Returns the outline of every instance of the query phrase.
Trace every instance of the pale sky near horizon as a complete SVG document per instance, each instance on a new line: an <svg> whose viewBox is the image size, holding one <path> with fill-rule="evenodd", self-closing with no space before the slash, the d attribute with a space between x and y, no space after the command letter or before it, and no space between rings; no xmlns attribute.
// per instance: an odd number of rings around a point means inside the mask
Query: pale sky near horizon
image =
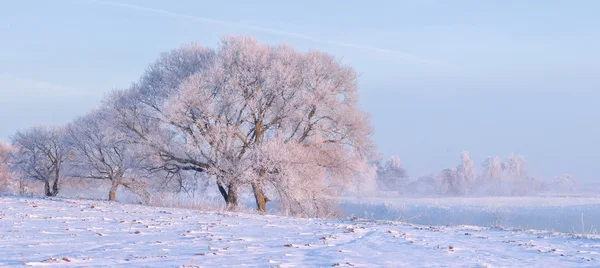
<svg viewBox="0 0 600 268"><path fill-rule="evenodd" d="M498 0L476 1L270 1L48 0L3 1L0 13L0 140L8 140L15 131L34 124L63 124L98 105L103 95L112 89L125 87L137 79L147 65L155 60L159 54L185 42L196 41L215 48L220 37L226 35L253 35L261 42L272 44L286 43L300 50L318 49L336 55L355 68L360 75L361 105L371 116L378 148L384 155L399 155L412 178L458 165L461 151L468 150L478 167L486 156L506 157L510 152L525 155L531 175L546 179L565 173L571 173L584 180L599 180L600 168L597 159L600 152L600 51L600 1L544 1Z"/></svg>

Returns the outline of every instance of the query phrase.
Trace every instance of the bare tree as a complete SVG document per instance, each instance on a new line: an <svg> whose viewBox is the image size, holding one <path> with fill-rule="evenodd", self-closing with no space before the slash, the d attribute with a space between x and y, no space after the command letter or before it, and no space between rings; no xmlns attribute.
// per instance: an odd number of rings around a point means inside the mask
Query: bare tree
<svg viewBox="0 0 600 268"><path fill-rule="evenodd" d="M36 126L26 130L18 132L13 136L12 141L16 151L13 155L13 167L20 175L33 180L44 182L44 191L46 196L56 196L59 192L65 164L69 156L68 147L64 138L64 129L60 127L55 127L49 128L40 126Z"/></svg>
<svg viewBox="0 0 600 268"><path fill-rule="evenodd" d="M108 113L102 110L95 110L87 115L76 120L67 127L68 141L73 150L74 155L70 172L71 176L76 178L106 180L111 182L111 185L108 196L108 200L115 200L118 187L123 186L127 188L133 187L134 170L138 166L138 162L133 153L133 146L129 146L128 141L118 132L113 129Z"/></svg>

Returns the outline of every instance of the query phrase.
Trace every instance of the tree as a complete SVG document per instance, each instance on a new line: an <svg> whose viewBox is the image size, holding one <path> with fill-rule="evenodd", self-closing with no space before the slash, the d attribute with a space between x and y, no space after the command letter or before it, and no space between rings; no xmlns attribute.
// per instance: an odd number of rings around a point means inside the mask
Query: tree
<svg viewBox="0 0 600 268"><path fill-rule="evenodd" d="M574 175L568 174L562 174L564 175L559 176L554 179L554 183L558 190L565 191L574 191L577 185L577 180Z"/></svg>
<svg viewBox="0 0 600 268"><path fill-rule="evenodd" d="M445 195L449 194L450 188L448 178L442 175L437 175L435 176L431 176L431 178L434 184L435 193L439 195ZM422 180L420 181L426 181L426 179Z"/></svg>
<svg viewBox="0 0 600 268"><path fill-rule="evenodd" d="M12 173L9 169L10 154L14 151L13 147L1 141L0 142L0 192L7 191L14 186L14 183Z"/></svg>
<svg viewBox="0 0 600 268"><path fill-rule="evenodd" d="M464 194L470 191L473 186L475 182L475 173L473 165L473 161L471 160L468 152L464 151L461 155L461 163L455 168L449 168L442 171L440 176L436 180L436 184L438 184L440 188L439 193L441 189L447 188L447 192L456 195L460 194Z"/></svg>
<svg viewBox="0 0 600 268"><path fill-rule="evenodd" d="M457 167L457 171L460 185L462 186L462 190L465 191L475 183L475 173L473 165L473 161L471 160L468 152L464 151L461 155L461 164Z"/></svg>
<svg viewBox="0 0 600 268"><path fill-rule="evenodd" d="M440 195L445 193L444 184L441 180L437 179L433 174L429 174L424 176L421 176L414 181L410 182L408 189L410 189L410 194L415 195L427 195L436 194Z"/></svg>
<svg viewBox="0 0 600 268"><path fill-rule="evenodd" d="M491 157L491 156L486 158L486 159L482 165L482 180L492 182L499 182L500 179L502 174L501 175L502 169L502 165L499 157Z"/></svg>
<svg viewBox="0 0 600 268"><path fill-rule="evenodd" d="M133 153L132 146L129 145L126 139L111 127L110 119L105 111L101 110L96 110L83 117L77 119L67 127L68 141L73 150L74 155L72 163L73 168L71 170L72 177L86 179L94 179L111 181L111 185L108 196L109 200L115 200L118 187L122 185L127 188L132 187L133 170L138 166L138 162Z"/></svg>
<svg viewBox="0 0 600 268"><path fill-rule="evenodd" d="M214 56L214 51L195 44L189 44L162 54L158 60L149 66L138 82L128 89L113 91L104 101L103 105L113 119L114 128L121 133L140 153L145 155L144 168L154 173L163 173L166 180L175 177L185 177L186 173L203 173L207 175L198 177L216 180L219 189L229 207L237 207L237 185L224 183L224 177L208 169L214 165L204 153L196 150L203 147L204 137L187 139L188 135L196 134L168 118L166 110L176 102L172 100L179 90L180 84L193 74L201 74L212 63ZM201 98L201 96L192 96L192 98Z"/></svg>
<svg viewBox="0 0 600 268"><path fill-rule="evenodd" d="M271 47L257 43L252 37L223 38L213 65L204 72L190 76L181 86L169 108L169 121L180 128L186 140L195 140L192 150L196 150L211 164L209 169L231 185L250 184L256 200L258 211L266 211L264 189L266 183L282 183L279 179L285 168L291 168L290 164L272 163L276 168L263 163L257 164L258 157L266 157L264 148L275 151L274 144L287 148L296 148L313 157L310 161L297 163L315 169L326 168L329 181L346 180L364 161L368 150L370 129L365 114L358 110L355 75L351 68L341 65L331 56L319 52L299 53L286 46ZM251 174L243 178L236 174L246 173L250 168ZM246 162L254 163L252 167L244 168ZM314 178L324 179L325 173ZM251 154L254 149L259 153Z"/></svg>
<svg viewBox="0 0 600 268"><path fill-rule="evenodd" d="M380 189L399 190L404 187L408 180L407 179L408 177L405 170L402 167L400 159L396 156L391 156L389 160L383 165L379 165L377 171L377 177Z"/></svg>
<svg viewBox="0 0 600 268"><path fill-rule="evenodd" d="M252 189L259 211L266 211L266 191L271 188L282 200L292 196L287 183L291 173L286 171L300 168L314 168L321 185L328 181L328 186L355 178L353 174L363 167L370 152L370 129L366 115L358 109L355 73L351 68L340 64L334 57L318 52L300 53L286 46L273 47L260 44L250 37L228 37L223 39L217 51L194 46L184 46L164 55L148 69L140 81L128 92L115 93L112 102L117 112L117 124L145 148L153 152L162 169L172 172L201 172L215 180L219 190L228 206L236 207L239 188L249 185ZM314 158L308 159L296 154L297 160L272 158L270 154L279 154L276 145L294 152L301 152Z"/></svg>
<svg viewBox="0 0 600 268"><path fill-rule="evenodd" d="M480 185L487 194L504 195L523 195L538 192L544 187L543 182L533 177L528 176L526 170L526 164L523 156L511 153L507 157L505 162L501 163L499 157L488 157L482 165L483 170L481 174L482 182L489 182Z"/></svg>
<svg viewBox="0 0 600 268"><path fill-rule="evenodd" d="M507 157L504 163L502 163L502 170L505 176L510 180L519 180L523 179L527 177L525 162L524 156L520 155L517 156L512 153L507 156Z"/></svg>
<svg viewBox="0 0 600 268"><path fill-rule="evenodd" d="M103 102L103 108L111 119L112 127L124 136L123 137L143 160L138 166L144 170L151 172L152 177L162 177L167 181L171 181L174 177L179 179L180 190L186 186L182 178L192 177L211 178L213 176L186 176L190 173L206 173L209 163L204 163L201 155L196 155L192 152L185 151L186 147L180 144L186 142L179 139L183 138L178 132L179 128L165 117L165 104L179 89L179 85L190 75L202 71L212 60L213 51L196 44L189 44L162 54L158 60L149 66L139 81L126 90L115 90L108 95Z"/></svg>
<svg viewBox="0 0 600 268"><path fill-rule="evenodd" d="M64 138L64 128L58 127L49 128L40 126L36 126L24 131L17 132L12 139L13 146L16 148L13 157L13 166L20 175L30 179L43 182L46 196L56 196L59 192L61 181L64 175L62 171L69 156L69 149Z"/></svg>
<svg viewBox="0 0 600 268"><path fill-rule="evenodd" d="M441 176L443 180L447 183L448 187L448 191L453 194L457 194L461 193L461 186L457 170L456 168L449 168L444 170L443 169Z"/></svg>

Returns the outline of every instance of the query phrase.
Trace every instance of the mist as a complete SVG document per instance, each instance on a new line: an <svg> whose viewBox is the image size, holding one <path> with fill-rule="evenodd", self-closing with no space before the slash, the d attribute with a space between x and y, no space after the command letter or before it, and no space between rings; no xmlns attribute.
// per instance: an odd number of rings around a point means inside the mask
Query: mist
<svg viewBox="0 0 600 268"><path fill-rule="evenodd" d="M423 225L457 225L482 226L506 229L531 229L580 234L597 234L596 226L600 226L600 184L588 181L580 181L572 174L564 173L551 177L541 177L531 174L527 168L527 162L524 156L511 153L505 157L489 156L479 163L475 163L470 157L469 152L463 151L457 159L456 166L423 175L411 176L410 171L404 169L401 159L395 156L386 159L382 157L373 161L375 171L372 178L372 188L363 188L360 192L349 194L340 200L340 206L345 215L377 220L400 221Z"/></svg>

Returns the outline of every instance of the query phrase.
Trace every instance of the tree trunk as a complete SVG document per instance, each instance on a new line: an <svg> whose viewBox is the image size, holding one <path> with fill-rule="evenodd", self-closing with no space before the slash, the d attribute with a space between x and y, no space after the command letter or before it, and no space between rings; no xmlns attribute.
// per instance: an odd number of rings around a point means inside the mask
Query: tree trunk
<svg viewBox="0 0 600 268"><path fill-rule="evenodd" d="M119 180L113 178L112 183L109 193L109 201L114 201L116 198L116 192L120 184Z"/></svg>
<svg viewBox="0 0 600 268"><path fill-rule="evenodd" d="M59 191L60 175L60 171L58 167L56 167L54 173L54 180L52 186L51 195L49 196L57 196L57 195Z"/></svg>
<svg viewBox="0 0 600 268"><path fill-rule="evenodd" d="M19 194L21 195L25 195L25 184L22 178L21 180L20 178L19 183Z"/></svg>
<svg viewBox="0 0 600 268"><path fill-rule="evenodd" d="M237 188L232 184L234 183L230 183L228 186L228 194L227 205L230 210L237 208L238 204L237 192Z"/></svg>
<svg viewBox="0 0 600 268"><path fill-rule="evenodd" d="M254 194L257 207L258 212L266 212L266 204L268 200L265 196L262 190L257 182L253 182L251 183Z"/></svg>
<svg viewBox="0 0 600 268"><path fill-rule="evenodd" d="M59 183L59 179L58 178L53 182L51 196L57 196L59 191L59 186L58 188Z"/></svg>
<svg viewBox="0 0 600 268"><path fill-rule="evenodd" d="M232 183L227 184L227 189L221 182L217 182L218 188L223 198L226 203L227 208L230 210L235 209L238 205L237 194L237 190L236 186Z"/></svg>
<svg viewBox="0 0 600 268"><path fill-rule="evenodd" d="M224 199L225 202L228 203L228 194L226 189L220 181L217 181L217 184L219 191Z"/></svg>
<svg viewBox="0 0 600 268"><path fill-rule="evenodd" d="M46 196L52 196L52 194L50 188L51 188L50 186L50 182L48 181L44 181L44 185L45 193Z"/></svg>

